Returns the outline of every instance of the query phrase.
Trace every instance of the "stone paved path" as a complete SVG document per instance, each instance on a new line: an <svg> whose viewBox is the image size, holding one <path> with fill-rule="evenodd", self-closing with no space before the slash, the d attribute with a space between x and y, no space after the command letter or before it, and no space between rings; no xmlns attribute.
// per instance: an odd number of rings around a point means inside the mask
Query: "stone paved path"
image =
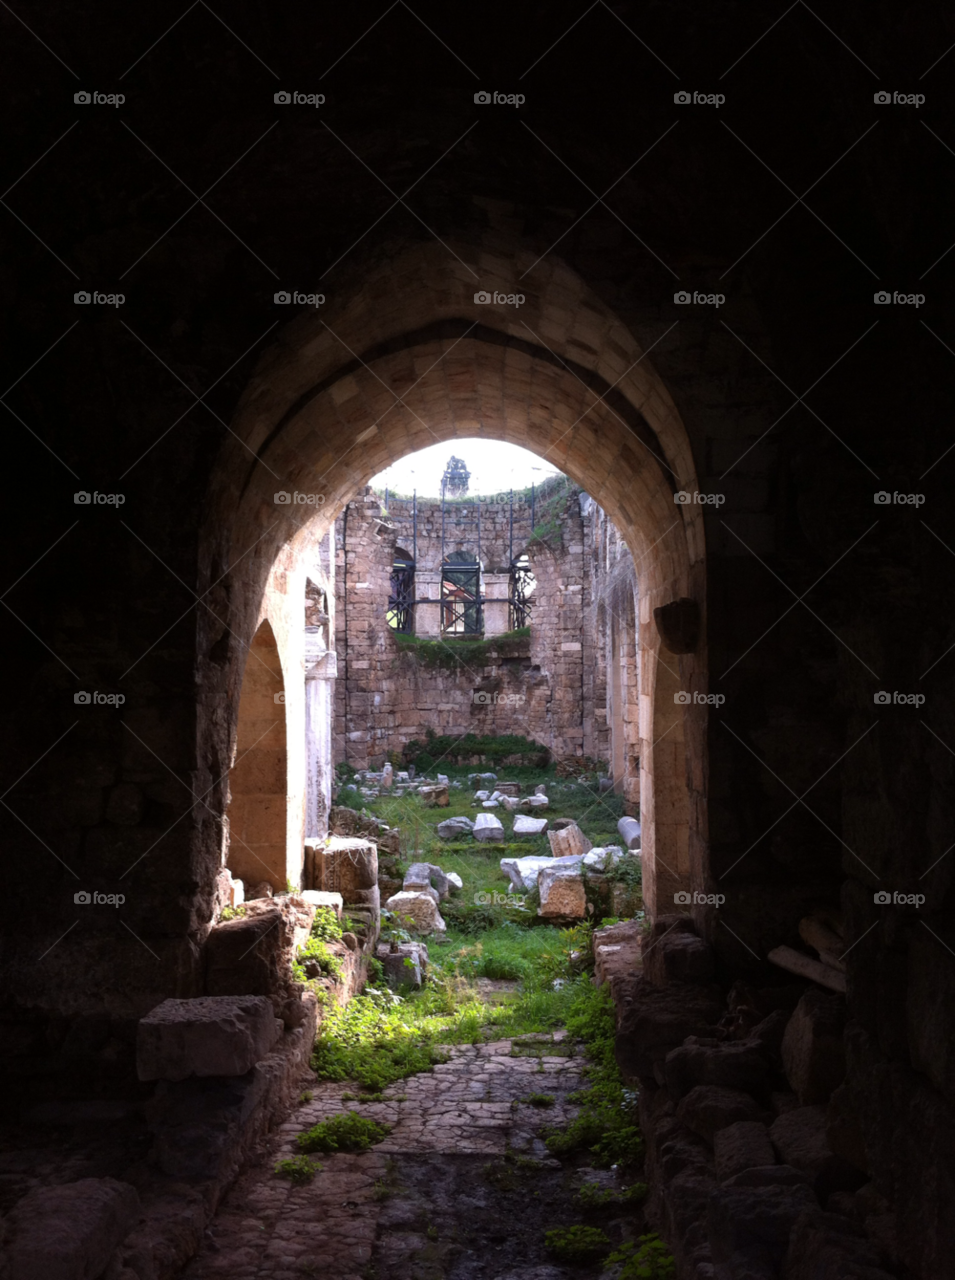
<svg viewBox="0 0 955 1280"><path fill-rule="evenodd" d="M569 1219L559 1202L571 1202L582 1175L550 1158L538 1132L543 1125L565 1125L576 1112L566 1096L581 1086L583 1060L561 1031L551 1035L452 1048L447 1063L389 1088L390 1101L376 1104L341 1103L345 1083L321 1083L272 1138L263 1159L241 1177L221 1207L207 1235L207 1244L186 1270L183 1280L458 1280L554 1280L569 1273L549 1263L542 1244L545 1228L586 1219L579 1214ZM304 1129L347 1108L395 1126L389 1138L366 1153L316 1157L324 1167L309 1186L295 1188L272 1172L276 1160L296 1153L295 1136ZM555 1104L544 1109L519 1100L535 1092L554 1096Z"/></svg>

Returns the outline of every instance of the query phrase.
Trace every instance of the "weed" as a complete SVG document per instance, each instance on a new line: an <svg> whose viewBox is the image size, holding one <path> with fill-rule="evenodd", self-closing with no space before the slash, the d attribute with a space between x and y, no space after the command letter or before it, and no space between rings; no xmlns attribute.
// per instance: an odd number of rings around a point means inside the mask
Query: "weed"
<svg viewBox="0 0 955 1280"><path fill-rule="evenodd" d="M597 1183L584 1183L579 1189L577 1196L581 1203L589 1207L600 1207L643 1202L648 1193L648 1186L643 1183L636 1183L626 1188L603 1188Z"/></svg>
<svg viewBox="0 0 955 1280"><path fill-rule="evenodd" d="M606 1260L608 1265L622 1265L617 1280L671 1280L676 1274L675 1260L663 1241L654 1232L640 1236L638 1242L628 1241L610 1254Z"/></svg>
<svg viewBox="0 0 955 1280"><path fill-rule="evenodd" d="M555 1100L554 1096L546 1093L534 1092L520 1099L520 1101L538 1108L549 1108L555 1106Z"/></svg>
<svg viewBox="0 0 955 1280"><path fill-rule="evenodd" d="M307 1185L322 1168L321 1164L308 1158L305 1154L299 1156L280 1160L275 1165L275 1173L287 1179L297 1186Z"/></svg>
<svg viewBox="0 0 955 1280"><path fill-rule="evenodd" d="M545 1248L559 1259L571 1263L581 1263L593 1260L606 1254L612 1244L606 1233L598 1228L576 1225L571 1227L550 1229L545 1234Z"/></svg>
<svg viewBox="0 0 955 1280"><path fill-rule="evenodd" d="M360 1116L353 1112L347 1112L319 1123L298 1135L297 1143L301 1151L309 1153L313 1152L332 1153L339 1151L367 1151L370 1146L383 1140L391 1130L389 1126Z"/></svg>

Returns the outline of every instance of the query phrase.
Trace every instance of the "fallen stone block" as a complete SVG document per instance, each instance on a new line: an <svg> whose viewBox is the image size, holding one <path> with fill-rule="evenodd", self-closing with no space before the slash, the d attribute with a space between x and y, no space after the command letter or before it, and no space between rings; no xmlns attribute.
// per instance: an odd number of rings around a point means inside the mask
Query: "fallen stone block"
<svg viewBox="0 0 955 1280"><path fill-rule="evenodd" d="M320 843L306 842L306 871L311 888L329 892L340 892L346 905L352 900L354 891L372 889L378 882L378 859L377 846L372 840L350 837L333 836ZM310 845L312 849L311 859L307 856Z"/></svg>
<svg viewBox="0 0 955 1280"><path fill-rule="evenodd" d="M803 1105L827 1102L834 1091L842 1084L846 1074L844 1035L846 1019L846 1001L839 993L830 995L813 988L802 997L787 1024L781 1047L783 1065L788 1082Z"/></svg>
<svg viewBox="0 0 955 1280"><path fill-rule="evenodd" d="M607 871L619 863L624 856L623 851L617 846L593 847L582 857L582 865L589 870L600 872Z"/></svg>
<svg viewBox="0 0 955 1280"><path fill-rule="evenodd" d="M487 790L482 789L475 792L473 798L473 803L477 804L482 803L490 799L491 795L491 792Z"/></svg>
<svg viewBox="0 0 955 1280"><path fill-rule="evenodd" d="M555 829L556 824L552 824L547 834L553 857L580 856L586 853L593 847L591 842L573 821L570 825Z"/></svg>
<svg viewBox="0 0 955 1280"><path fill-rule="evenodd" d="M407 983L418 988L423 984L426 974L428 959L428 949L423 942L414 942L398 944L396 950L385 944L379 945L376 951L376 957L382 965L386 981L392 989Z"/></svg>
<svg viewBox="0 0 955 1280"><path fill-rule="evenodd" d="M624 817L618 820L617 827L619 833L629 850L639 849L641 845L641 822L631 817Z"/></svg>
<svg viewBox="0 0 955 1280"><path fill-rule="evenodd" d="M340 921L343 913L343 899L341 893L315 890L303 890L301 896L305 902L314 907L316 911L320 908L328 908L334 911Z"/></svg>
<svg viewBox="0 0 955 1280"><path fill-rule="evenodd" d="M74 1182L32 1189L17 1202L6 1221L4 1251L11 1280L96 1280L105 1270L113 1253L137 1222L140 1211L139 1195L129 1184L109 1178L85 1178Z"/></svg>
<svg viewBox="0 0 955 1280"><path fill-rule="evenodd" d="M504 843L504 831L502 823L494 814L485 812L477 815L473 833L475 839L482 842Z"/></svg>
<svg viewBox="0 0 955 1280"><path fill-rule="evenodd" d="M294 939L279 908L269 899L263 899L263 913L237 918L217 925L209 932L205 949L205 991L208 997L267 996L282 990L289 978ZM253 903L246 903L248 911Z"/></svg>
<svg viewBox="0 0 955 1280"><path fill-rule="evenodd" d="M485 810L500 807L499 801L495 799L490 799L483 802L483 806L482 806Z"/></svg>
<svg viewBox="0 0 955 1280"><path fill-rule="evenodd" d="M514 812L519 808L521 803L520 798L515 796L505 795L501 802L502 806L509 812Z"/></svg>
<svg viewBox="0 0 955 1280"><path fill-rule="evenodd" d="M581 919L586 915L586 893L583 880L579 871L569 867L559 867L547 866L541 869L538 878L538 885L540 896L540 904L538 915L544 917L561 917Z"/></svg>
<svg viewBox="0 0 955 1280"><path fill-rule="evenodd" d="M519 815L514 818L513 825L513 834L518 835L535 835L542 834L546 829L548 824L546 818L535 818Z"/></svg>
<svg viewBox="0 0 955 1280"><path fill-rule="evenodd" d="M716 1133L729 1125L742 1121L757 1121L764 1122L770 1118L767 1112L748 1094L740 1090L719 1086L697 1085L682 1100L677 1109L677 1119L712 1145Z"/></svg>
<svg viewBox="0 0 955 1280"><path fill-rule="evenodd" d="M460 892L463 888L463 881L460 875L454 872L447 872L447 878L449 887L452 892Z"/></svg>
<svg viewBox="0 0 955 1280"><path fill-rule="evenodd" d="M581 865L582 859L578 857L555 859L546 855L540 857L530 856L518 859L510 858L501 859L500 868L510 880L512 890L521 893L529 892L538 886L538 877L543 868L563 867L578 871Z"/></svg>
<svg viewBox="0 0 955 1280"><path fill-rule="evenodd" d="M464 815L447 819L438 824L437 833L440 838L454 840L458 839L462 836L472 834L474 823Z"/></svg>
<svg viewBox="0 0 955 1280"><path fill-rule="evenodd" d="M546 795L546 784L542 784L535 785L534 794L537 795Z"/></svg>
<svg viewBox="0 0 955 1280"><path fill-rule="evenodd" d="M544 795L535 795L526 797L520 801L520 807L532 812L547 808L549 805L549 799Z"/></svg>
<svg viewBox="0 0 955 1280"><path fill-rule="evenodd" d="M502 796L515 797L520 796L521 786L520 782L497 782L495 788Z"/></svg>
<svg viewBox="0 0 955 1280"><path fill-rule="evenodd" d="M640 969L641 924L635 920L627 920L615 925L596 930L593 936L593 944L595 979L597 986L610 981L615 977L636 973Z"/></svg>
<svg viewBox="0 0 955 1280"><path fill-rule="evenodd" d="M398 926L413 932L427 934L446 931L446 925L439 912L436 893L402 891L388 899L385 905L386 909L397 917Z"/></svg>
<svg viewBox="0 0 955 1280"><path fill-rule="evenodd" d="M473 773L468 775L468 780L470 784L476 781L496 782L497 776L494 772L485 772L483 773Z"/></svg>
<svg viewBox="0 0 955 1280"><path fill-rule="evenodd" d="M748 1169L768 1167L775 1164L775 1155L766 1125L757 1121L739 1121L717 1131L714 1136L714 1153L717 1175L721 1183Z"/></svg>
<svg viewBox="0 0 955 1280"><path fill-rule="evenodd" d="M449 788L447 784L435 784L420 787L418 794L428 807L447 807L449 803Z"/></svg>
<svg viewBox="0 0 955 1280"><path fill-rule="evenodd" d="M167 999L139 1021L137 1032L137 1072L140 1080L182 1080L190 1076L242 1076L270 1052L282 1032L282 1025L276 1018L271 1001L265 996L220 996L181 1000Z"/></svg>

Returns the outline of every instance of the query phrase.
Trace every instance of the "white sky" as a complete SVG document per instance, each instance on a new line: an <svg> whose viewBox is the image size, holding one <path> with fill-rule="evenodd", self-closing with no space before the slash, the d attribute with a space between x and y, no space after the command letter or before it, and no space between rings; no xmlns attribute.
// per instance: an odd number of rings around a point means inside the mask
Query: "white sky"
<svg viewBox="0 0 955 1280"><path fill-rule="evenodd" d="M394 492L410 495L416 489L420 497L439 497L441 477L451 456L463 459L470 473L469 494L489 495L540 483L551 476L560 474L559 469L530 451L507 442L474 438L461 438L433 445L416 453L408 455L374 477L371 482L376 489L387 487Z"/></svg>

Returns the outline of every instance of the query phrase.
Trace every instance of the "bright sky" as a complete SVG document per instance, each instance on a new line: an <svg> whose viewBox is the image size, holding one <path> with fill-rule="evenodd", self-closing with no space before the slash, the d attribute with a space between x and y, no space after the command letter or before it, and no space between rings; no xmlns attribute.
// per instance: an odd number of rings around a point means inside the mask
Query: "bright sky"
<svg viewBox="0 0 955 1280"><path fill-rule="evenodd" d="M376 489L387 487L394 492L409 495L416 489L420 497L439 497L441 477L451 456L463 459L470 473L469 494L489 495L540 483L551 476L560 474L559 469L530 451L507 442L474 438L462 438L434 445L403 458L373 478L371 482Z"/></svg>

